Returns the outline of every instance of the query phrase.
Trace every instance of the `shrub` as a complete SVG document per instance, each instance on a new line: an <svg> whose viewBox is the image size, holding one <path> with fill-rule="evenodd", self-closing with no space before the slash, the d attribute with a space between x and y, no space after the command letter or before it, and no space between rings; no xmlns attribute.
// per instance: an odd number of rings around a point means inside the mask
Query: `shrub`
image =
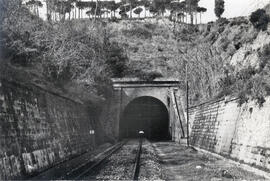
<svg viewBox="0 0 270 181"><path fill-rule="evenodd" d="M238 17L240 18L233 18L232 21L230 21L229 25L232 26L239 26L245 24L245 25L249 24L249 21L246 19L242 17Z"/></svg>
<svg viewBox="0 0 270 181"><path fill-rule="evenodd" d="M220 26L225 26L231 22L226 18L220 18L216 21L219 27Z"/></svg>
<svg viewBox="0 0 270 181"><path fill-rule="evenodd" d="M234 90L236 91L239 98L239 102L238 100L239 105L244 104L242 103L248 102L249 99L254 100L255 100L257 104L261 107L265 101L265 97L269 95L270 95L270 86L267 80L264 72L256 69L252 67L248 67L241 70L234 75L235 77Z"/></svg>
<svg viewBox="0 0 270 181"><path fill-rule="evenodd" d="M251 14L250 19L250 21L256 29L265 31L267 28L269 21L269 17L266 13L264 9L259 9L257 10Z"/></svg>
<svg viewBox="0 0 270 181"><path fill-rule="evenodd" d="M157 78L163 77L163 75L159 72L154 71L148 72L147 72L140 70L134 70L132 71L131 69L131 74L132 72L133 76L137 77L142 80L148 81L152 81Z"/></svg>
<svg viewBox="0 0 270 181"><path fill-rule="evenodd" d="M0 3L0 11L4 11L0 15L0 32L1 38L0 36L1 51L1 55L17 61L13 61L17 63L17 64L26 65L32 61L34 62L39 55L39 47L37 46L35 41L41 42L33 39L42 31L47 28L43 21L31 14L26 8L22 7L19 0L11 0L9 1L4 1ZM41 49L44 47L40 47Z"/></svg>
<svg viewBox="0 0 270 181"><path fill-rule="evenodd" d="M259 54L259 67L261 71L268 65L270 56L270 44L266 44L268 45L264 45L261 50L258 54Z"/></svg>
<svg viewBox="0 0 270 181"><path fill-rule="evenodd" d="M119 22L118 18L114 17L112 17L112 18L108 20L111 22L119 23L117 22Z"/></svg>
<svg viewBox="0 0 270 181"><path fill-rule="evenodd" d="M112 44L111 42L107 49L106 53L108 58L106 62L107 65L111 72L113 77L123 77L127 69L127 65L126 64L128 59L126 55L124 54L123 50L117 43L113 42Z"/></svg>
<svg viewBox="0 0 270 181"><path fill-rule="evenodd" d="M145 22L144 27L152 31L154 31L157 27L157 25L152 23L146 23Z"/></svg>
<svg viewBox="0 0 270 181"><path fill-rule="evenodd" d="M137 27L132 27L132 28L127 30L123 30L124 35L127 36L134 36L141 39L151 39L152 37L152 32L144 27L136 26Z"/></svg>
<svg viewBox="0 0 270 181"><path fill-rule="evenodd" d="M3 21L0 22L0 40L3 51L8 53L5 60L12 60L10 64L15 63L20 66L26 64L29 71L33 71L38 72L39 76L45 78L58 86L62 87L69 82L75 82L89 86L98 91L97 87L108 85L109 79L114 76L120 77L123 76L126 68L126 62L127 58L123 52L122 48L116 44L110 42L106 30L101 22L92 23L88 21L78 21L52 22L50 23L44 22L39 18L31 14L29 10L17 4L18 0L10 0L5 8L8 11L0 17ZM1 6L6 4L0 3L0 9L4 9ZM9 3L14 1L14 5Z"/></svg>

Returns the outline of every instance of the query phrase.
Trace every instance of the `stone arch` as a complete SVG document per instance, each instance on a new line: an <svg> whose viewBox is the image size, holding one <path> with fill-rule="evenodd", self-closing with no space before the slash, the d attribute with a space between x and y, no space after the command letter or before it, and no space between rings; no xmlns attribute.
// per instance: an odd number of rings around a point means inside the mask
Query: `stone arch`
<svg viewBox="0 0 270 181"><path fill-rule="evenodd" d="M133 138L138 137L138 131L143 130L145 133L145 137L152 140L163 140L170 139L169 126L169 112L166 105L162 101L155 97L149 96L140 96L142 97L137 97L131 100L125 107L121 115L119 124L120 130L120 138Z"/></svg>
<svg viewBox="0 0 270 181"><path fill-rule="evenodd" d="M124 95L123 98L122 107L125 107L134 100L141 97L152 97L159 100L161 102L168 108L167 102L168 88L159 88L155 89L146 87L147 88L141 87L143 88L139 88L133 89L127 88L122 90Z"/></svg>

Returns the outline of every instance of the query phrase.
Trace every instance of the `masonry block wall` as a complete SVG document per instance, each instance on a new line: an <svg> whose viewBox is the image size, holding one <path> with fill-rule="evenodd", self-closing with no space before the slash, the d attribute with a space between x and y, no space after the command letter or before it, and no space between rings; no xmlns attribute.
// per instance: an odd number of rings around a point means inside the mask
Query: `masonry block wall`
<svg viewBox="0 0 270 181"><path fill-rule="evenodd" d="M95 143L94 136L89 134L89 130L94 128L94 118L91 113L91 110L87 110L85 106L67 98L59 96L50 92L34 86L25 86L12 82L1 80L0 83L0 171L0 180L19 178L26 178L31 175L72 157L83 153L94 148Z"/></svg>
<svg viewBox="0 0 270 181"><path fill-rule="evenodd" d="M238 106L237 99L228 101L224 100L220 100L207 103L191 108L190 111L191 133L190 140L192 145L224 156L250 165L261 169L270 171L270 100L269 96L263 106L264 107L259 107L254 101Z"/></svg>

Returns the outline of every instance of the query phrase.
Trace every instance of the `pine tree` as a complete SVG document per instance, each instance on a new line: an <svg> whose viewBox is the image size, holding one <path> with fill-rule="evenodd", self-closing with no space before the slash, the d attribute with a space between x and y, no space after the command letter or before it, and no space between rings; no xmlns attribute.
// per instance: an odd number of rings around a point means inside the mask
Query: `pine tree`
<svg viewBox="0 0 270 181"><path fill-rule="evenodd" d="M139 7L135 9L134 12L134 13L138 15L140 19L140 15L143 10L141 7Z"/></svg>
<svg viewBox="0 0 270 181"><path fill-rule="evenodd" d="M163 16L167 8L170 6L171 0L154 0L152 4L151 3L151 7L150 11L153 13L158 13L163 15L161 16Z"/></svg>
<svg viewBox="0 0 270 181"><path fill-rule="evenodd" d="M208 10L206 8L202 7L198 7L197 10L200 14L200 23L202 23L201 17L202 13L204 13Z"/></svg>
<svg viewBox="0 0 270 181"><path fill-rule="evenodd" d="M186 4L187 12L189 13L190 17L190 23L193 24L194 22L194 13L193 15L194 11L196 14L199 0L186 0Z"/></svg>
<svg viewBox="0 0 270 181"><path fill-rule="evenodd" d="M144 6L144 17L146 18L147 15L146 14L147 10L151 9L150 8L151 3L150 2L149 0L141 0L140 3L140 5Z"/></svg>
<svg viewBox="0 0 270 181"><path fill-rule="evenodd" d="M214 10L217 17L220 18L222 14L223 14L225 9L224 8L224 0L215 0L215 9Z"/></svg>
<svg viewBox="0 0 270 181"><path fill-rule="evenodd" d="M39 16L39 8L43 6L42 2L38 0L31 0L27 2L26 1L26 6L27 6L32 10L35 15Z"/></svg>

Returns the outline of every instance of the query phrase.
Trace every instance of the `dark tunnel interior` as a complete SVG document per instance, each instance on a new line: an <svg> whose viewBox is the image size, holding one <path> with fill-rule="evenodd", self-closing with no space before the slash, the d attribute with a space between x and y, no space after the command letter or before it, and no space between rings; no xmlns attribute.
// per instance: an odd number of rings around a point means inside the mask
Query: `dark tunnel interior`
<svg viewBox="0 0 270 181"><path fill-rule="evenodd" d="M162 102L155 98L151 97L141 97L135 99L127 105L124 111L120 121L120 138L137 138L140 130L144 131L144 137L151 140L166 140L170 139L169 128L169 117L168 112L166 106Z"/></svg>

